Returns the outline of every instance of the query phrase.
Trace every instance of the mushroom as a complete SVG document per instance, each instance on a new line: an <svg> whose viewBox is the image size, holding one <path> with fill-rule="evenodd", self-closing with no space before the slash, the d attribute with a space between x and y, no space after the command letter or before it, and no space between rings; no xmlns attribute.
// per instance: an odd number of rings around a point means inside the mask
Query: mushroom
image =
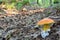
<svg viewBox="0 0 60 40"><path fill-rule="evenodd" d="M35 27L41 26L40 30L41 28L41 36L44 38L49 35L48 31L50 31L50 28L53 23L55 23L53 19L47 18L45 18L37 22L37 26Z"/></svg>
<svg viewBox="0 0 60 40"><path fill-rule="evenodd" d="M42 29L42 30L47 31L49 28L50 30L51 25L54 23L55 23L53 19L47 18L45 18L37 22L38 27L39 26L43 26Z"/></svg>

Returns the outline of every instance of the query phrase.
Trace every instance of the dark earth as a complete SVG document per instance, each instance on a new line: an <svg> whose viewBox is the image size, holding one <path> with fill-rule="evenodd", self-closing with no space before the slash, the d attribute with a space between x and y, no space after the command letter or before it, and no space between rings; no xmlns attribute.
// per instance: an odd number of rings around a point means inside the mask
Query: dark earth
<svg viewBox="0 0 60 40"><path fill-rule="evenodd" d="M60 9L59 8L55 8L51 7L52 8L47 8L42 12L37 12L32 14L28 14L30 13L24 15L24 13L20 14L19 14L8 16L1 14L0 16L3 16L1 17L0 18L0 40L60 40ZM38 26L38 28L34 28L34 27L38 21L44 18L46 18L47 17L51 18L56 21L55 22L52 26L51 29L52 30L48 33L51 34L44 39L40 36L40 30ZM36 8L32 9L32 8L28 10L35 10L39 8L34 9ZM28 9L28 8L27 7L27 9Z"/></svg>

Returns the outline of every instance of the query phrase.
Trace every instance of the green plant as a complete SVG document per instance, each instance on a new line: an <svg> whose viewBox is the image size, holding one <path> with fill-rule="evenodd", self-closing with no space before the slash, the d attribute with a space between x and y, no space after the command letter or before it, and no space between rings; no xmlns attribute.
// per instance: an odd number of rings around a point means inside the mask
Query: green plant
<svg viewBox="0 0 60 40"><path fill-rule="evenodd" d="M56 5L60 3L60 0L38 0L38 4L42 7L47 7Z"/></svg>
<svg viewBox="0 0 60 40"><path fill-rule="evenodd" d="M22 8L22 6L24 6L24 5L28 4L33 6L36 5L36 4L39 5L40 7L46 8L50 6L54 6L60 3L60 0L19 0L17 1L17 0L0 0L0 5L1 3L5 3L5 5L9 6L8 9L9 7L12 6L12 7L16 7L19 10ZM9 4L9 5L6 4ZM11 5L9 6L9 5Z"/></svg>
<svg viewBox="0 0 60 40"><path fill-rule="evenodd" d="M19 11L20 8L28 3L28 0L22 0L24 1L20 1L16 3L16 7Z"/></svg>

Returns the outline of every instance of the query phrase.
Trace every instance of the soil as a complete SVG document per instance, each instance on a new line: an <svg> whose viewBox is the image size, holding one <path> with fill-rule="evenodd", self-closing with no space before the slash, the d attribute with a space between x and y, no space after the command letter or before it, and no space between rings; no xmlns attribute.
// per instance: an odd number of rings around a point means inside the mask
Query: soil
<svg viewBox="0 0 60 40"><path fill-rule="evenodd" d="M0 14L0 40L56 40L60 40L60 13L57 9L53 8L48 8L46 9L42 12L38 11L40 12L34 12L32 13L28 12L30 9L28 11L27 10L27 14L23 14L26 13L26 12L21 11L20 14L13 15L9 16L8 15ZM40 20L44 18L46 18L47 17L51 18L56 21L55 22L52 26L51 29L50 33L49 31L49 36L48 36L44 39L40 36L40 29L39 28L41 27L35 28L33 27L37 25L35 24ZM31 10L35 10L37 9L32 9ZM21 12L22 12L22 13L21 14Z"/></svg>

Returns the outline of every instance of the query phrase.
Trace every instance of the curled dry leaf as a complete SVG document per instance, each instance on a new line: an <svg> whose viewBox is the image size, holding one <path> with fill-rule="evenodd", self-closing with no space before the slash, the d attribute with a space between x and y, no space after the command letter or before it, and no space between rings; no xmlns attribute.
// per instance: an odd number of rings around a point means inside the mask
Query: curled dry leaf
<svg viewBox="0 0 60 40"><path fill-rule="evenodd" d="M13 15L14 13L14 15L19 13L18 12L16 9L6 9L8 10L4 10L7 14L5 15L9 16Z"/></svg>
<svg viewBox="0 0 60 40"><path fill-rule="evenodd" d="M25 8L23 8L22 11L27 12L27 9Z"/></svg>

